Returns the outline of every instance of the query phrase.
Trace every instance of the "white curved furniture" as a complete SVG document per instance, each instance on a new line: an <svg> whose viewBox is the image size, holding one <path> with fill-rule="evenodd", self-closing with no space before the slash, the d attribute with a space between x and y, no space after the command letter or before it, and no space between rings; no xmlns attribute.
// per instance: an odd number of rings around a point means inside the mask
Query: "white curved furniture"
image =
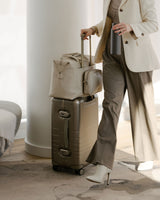
<svg viewBox="0 0 160 200"><path fill-rule="evenodd" d="M8 101L0 101L0 156L2 156L6 149L14 142L14 138L18 130L21 120L22 112L20 107L16 104L12 102Z"/></svg>

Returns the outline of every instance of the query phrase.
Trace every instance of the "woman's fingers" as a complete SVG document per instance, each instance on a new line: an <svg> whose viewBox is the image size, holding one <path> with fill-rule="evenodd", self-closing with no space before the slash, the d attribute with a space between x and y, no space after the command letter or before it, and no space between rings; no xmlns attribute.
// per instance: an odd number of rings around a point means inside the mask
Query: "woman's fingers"
<svg viewBox="0 0 160 200"><path fill-rule="evenodd" d="M80 36L82 36L82 34L86 34L85 35L83 38L83 40L87 39L88 41L88 38L87 37L92 34L91 33L89 30L91 29L81 29L81 33Z"/></svg>
<svg viewBox="0 0 160 200"><path fill-rule="evenodd" d="M123 23L119 23L119 24L114 25L112 29L116 31L113 32L117 33L121 33L118 35L123 35L124 33L132 31L132 27L128 24Z"/></svg>
<svg viewBox="0 0 160 200"><path fill-rule="evenodd" d="M84 29L82 29L81 32L80 37L82 34L86 34L88 32Z"/></svg>
<svg viewBox="0 0 160 200"><path fill-rule="evenodd" d="M82 34L86 35L82 38L85 40L86 39L89 39L87 38L89 34L88 33L87 31Z"/></svg>
<svg viewBox="0 0 160 200"><path fill-rule="evenodd" d="M112 29L116 31L122 29L126 29L126 26L119 26L119 27Z"/></svg>
<svg viewBox="0 0 160 200"><path fill-rule="evenodd" d="M113 30L121 28L126 26L126 24L122 23L118 23L120 24L117 24L113 26Z"/></svg>
<svg viewBox="0 0 160 200"><path fill-rule="evenodd" d="M88 37L89 36L88 33L86 33L83 39L85 40L86 38L88 40L87 36Z"/></svg>
<svg viewBox="0 0 160 200"><path fill-rule="evenodd" d="M127 32L128 31L123 31L118 35L120 36Z"/></svg>
<svg viewBox="0 0 160 200"><path fill-rule="evenodd" d="M122 28L116 31L113 32L117 33L127 31L127 29L126 28Z"/></svg>

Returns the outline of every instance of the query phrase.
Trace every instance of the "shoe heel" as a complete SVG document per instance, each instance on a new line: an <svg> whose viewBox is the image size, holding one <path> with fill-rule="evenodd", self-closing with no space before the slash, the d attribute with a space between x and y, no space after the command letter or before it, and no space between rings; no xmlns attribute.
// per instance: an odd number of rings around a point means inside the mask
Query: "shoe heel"
<svg viewBox="0 0 160 200"><path fill-rule="evenodd" d="M110 177L111 173L106 174L108 175L107 178L108 179L104 181L104 184L106 188L110 183Z"/></svg>
<svg viewBox="0 0 160 200"><path fill-rule="evenodd" d="M111 173L108 173L107 184L108 186L110 183L110 177Z"/></svg>

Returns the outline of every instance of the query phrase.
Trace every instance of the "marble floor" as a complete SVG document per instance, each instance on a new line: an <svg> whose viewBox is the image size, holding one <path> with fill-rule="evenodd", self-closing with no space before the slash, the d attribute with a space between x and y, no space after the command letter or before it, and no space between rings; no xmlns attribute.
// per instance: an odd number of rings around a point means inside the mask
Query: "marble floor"
<svg viewBox="0 0 160 200"><path fill-rule="evenodd" d="M155 161L153 170L149 170L144 172L138 172L134 170L134 166L133 164L134 160L132 143L130 121L124 121L119 123L117 133L118 142L113 171L111 177L111 184L106 189L103 185L90 182L84 178L94 172L96 166L90 165L85 169L85 174L81 176L65 172L57 172L52 170L51 160L29 155L25 152L24 139L16 140L10 154L8 150L0 160L0 200L111 200L138 200L142 199L149 200L160 200L160 165L158 161ZM160 123L160 119L158 119L158 126Z"/></svg>

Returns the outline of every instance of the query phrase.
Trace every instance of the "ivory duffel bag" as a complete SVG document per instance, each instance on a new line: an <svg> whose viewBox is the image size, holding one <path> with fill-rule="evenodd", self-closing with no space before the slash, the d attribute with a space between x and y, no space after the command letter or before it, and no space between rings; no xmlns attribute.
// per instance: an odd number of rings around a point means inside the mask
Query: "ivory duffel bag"
<svg viewBox="0 0 160 200"><path fill-rule="evenodd" d="M59 98L68 99L72 100L78 97L82 97L90 95L93 95L102 90L102 71L96 68L95 64L92 64L91 53L91 36L89 37L90 43L90 55L88 59L88 56L84 55L84 41L83 39L84 35L82 35L81 40L81 54L79 53L75 53L65 54L59 59L61 60L54 60L51 75L51 79L49 95L51 97Z"/></svg>

